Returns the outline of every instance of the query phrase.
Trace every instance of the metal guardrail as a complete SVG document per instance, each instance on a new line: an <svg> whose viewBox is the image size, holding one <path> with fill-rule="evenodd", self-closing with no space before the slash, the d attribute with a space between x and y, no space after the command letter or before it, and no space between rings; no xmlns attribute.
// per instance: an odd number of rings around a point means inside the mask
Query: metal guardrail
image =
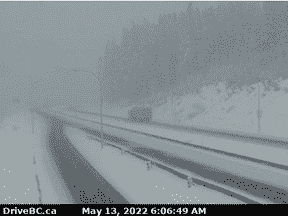
<svg viewBox="0 0 288 216"><path fill-rule="evenodd" d="M167 128L175 129L184 131L189 132L193 132L209 134L214 136L221 137L232 138L233 140L238 139L243 140L249 140L249 142L256 142L267 143L277 145L284 145L288 147L288 138L278 137L270 135L258 134L249 132L245 132L228 130L211 128L207 127L197 126L187 126L177 124L172 126L171 125L171 124L152 121L148 123L150 125L163 126ZM74 111L81 113L95 115L101 115L97 113L85 112L73 108L69 110ZM119 119L127 121L129 119L121 117L117 116L105 115L103 114L104 117Z"/></svg>
<svg viewBox="0 0 288 216"><path fill-rule="evenodd" d="M105 140L105 142L104 146L102 144L102 149L105 145L109 145L117 148L121 150L121 154L124 155L127 153L136 156L141 159L146 161L147 169L148 170L154 169L153 168L153 166L161 165L163 167L169 168L166 170L172 170L185 176L186 176L187 183L187 187L190 188L196 185L195 180L197 180L203 182L208 183L226 190L228 190L233 193L241 196L246 198L252 202L256 204L268 204L272 203L268 201L263 199L259 199L259 198L244 192L240 190L236 190L236 189L223 184L220 184L212 180L204 178L196 174L184 169L182 169L178 167L174 167L154 158L141 154L132 151L131 149L109 141ZM88 135L86 136L91 139L92 139L101 143L101 139L98 138L94 136Z"/></svg>
<svg viewBox="0 0 288 216"><path fill-rule="evenodd" d="M166 167L181 174L186 176L187 177L187 181L188 187L191 187L194 183L194 179L209 183L216 186L232 192L241 196L245 197L249 200L254 203L264 203L262 204L273 203L267 199L264 198L264 199L257 197L239 189L236 189L232 187L214 181L210 179L206 179L190 171L182 169L178 167L174 167L162 162L162 161L136 153L136 152L131 151L131 149L119 145L115 143L110 142L107 140L105 140L106 143L115 147L117 147L121 149L122 153L128 152L131 154L137 155L139 157L145 158L146 161L147 159L147 168L150 169L156 164ZM70 116L70 117L82 120L83 121L91 121L91 122L99 124L99 122L97 122L73 116ZM70 115L64 114L60 114L68 117ZM93 138L99 140L91 135L90 138L93 137ZM110 125L106 125L110 127L112 126Z"/></svg>
<svg viewBox="0 0 288 216"><path fill-rule="evenodd" d="M103 123L103 125L131 132L136 134L140 134L158 139L160 139L170 141L184 145L190 146L196 148L201 149L219 154L225 155L229 157L233 157L241 159L246 160L260 164L264 164L265 165L269 164L270 167L272 167L288 171L288 167L285 165L278 164L271 162L266 161L250 157L221 150L210 148L209 147L196 145L192 143L168 138L157 135L149 134L147 133L121 127ZM82 118L75 116L71 116L67 114L66 114L61 113L64 115L81 120L88 121L99 124L101 123L96 121ZM108 117L111 118L115 118L113 117ZM172 127L168 128L171 129L171 128Z"/></svg>

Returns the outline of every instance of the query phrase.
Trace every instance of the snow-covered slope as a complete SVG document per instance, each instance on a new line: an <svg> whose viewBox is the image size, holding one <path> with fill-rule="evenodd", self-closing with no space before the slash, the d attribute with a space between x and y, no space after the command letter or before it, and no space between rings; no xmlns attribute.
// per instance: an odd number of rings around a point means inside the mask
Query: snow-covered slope
<svg viewBox="0 0 288 216"><path fill-rule="evenodd" d="M161 106L157 107L153 110L153 116L155 121L163 122L168 123L174 124L178 124L193 118L211 107L214 107L219 104L228 99L232 92L226 89L225 83L220 83L216 86L212 85L208 86L202 88L200 94L193 94L193 93L180 97L176 98L168 98L167 103Z"/></svg>
<svg viewBox="0 0 288 216"><path fill-rule="evenodd" d="M184 96L179 99L156 108L153 113L155 121L164 122L174 124L179 123L177 124L208 127L218 129L225 129L244 132L258 133L258 119L257 115L258 105L258 91L257 84L249 86L245 86L240 90L233 91L228 89L226 91L222 84L219 91L219 86L215 87L211 86L202 90L201 94L197 95L191 95ZM288 114L287 110L288 106L288 96L287 92L288 86L288 80L278 81L279 91L275 91L272 89L264 92L264 86L260 85L261 92L260 107L262 114L260 121L260 134L271 135L281 137L288 137L286 129L288 126ZM206 110L204 112L196 111L195 104Z"/></svg>

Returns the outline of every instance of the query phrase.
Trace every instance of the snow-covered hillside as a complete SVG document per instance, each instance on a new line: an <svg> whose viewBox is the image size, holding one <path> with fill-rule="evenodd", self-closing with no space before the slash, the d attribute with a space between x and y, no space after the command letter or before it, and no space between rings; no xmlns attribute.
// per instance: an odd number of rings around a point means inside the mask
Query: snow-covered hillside
<svg viewBox="0 0 288 216"><path fill-rule="evenodd" d="M169 123L174 124L178 124L193 118L198 115L202 113L209 108L221 104L230 98L233 92L230 89L226 90L225 83L220 83L216 86L212 85L203 87L201 90L200 94L193 94L193 93L180 97L171 98L167 98L167 103L154 109L153 115L154 121Z"/></svg>
<svg viewBox="0 0 288 216"><path fill-rule="evenodd" d="M221 83L217 86L210 86L203 88L199 95L193 95L191 94L180 98L156 108L153 113L155 121L164 122L174 124L200 126L218 129L225 129L246 132L258 133L258 119L257 115L258 105L258 91L257 84L249 86L243 86L241 90L240 89L233 91L230 89L226 89L224 83ZM286 130L288 127L287 118L288 120L288 114L287 110L288 106L288 80L276 80L280 89L279 91L274 91L271 87L269 91L264 91L264 86L260 84L261 99L260 100L260 108L262 111L262 116L260 120L260 134L271 135L281 137L288 137Z"/></svg>

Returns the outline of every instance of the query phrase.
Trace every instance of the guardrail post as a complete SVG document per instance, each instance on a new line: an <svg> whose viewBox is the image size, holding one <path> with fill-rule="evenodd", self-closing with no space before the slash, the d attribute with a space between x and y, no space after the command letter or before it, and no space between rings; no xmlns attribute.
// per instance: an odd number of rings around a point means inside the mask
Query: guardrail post
<svg viewBox="0 0 288 216"><path fill-rule="evenodd" d="M103 130L101 130L101 149L103 149L103 147L107 145L105 141L104 136Z"/></svg>
<svg viewBox="0 0 288 216"><path fill-rule="evenodd" d="M103 149L105 144L105 142L102 136L101 141L101 149Z"/></svg>
<svg viewBox="0 0 288 216"><path fill-rule="evenodd" d="M151 170L152 169L152 165L151 161L147 161L147 170Z"/></svg>
<svg viewBox="0 0 288 216"><path fill-rule="evenodd" d="M188 176L187 180L188 184L188 188L191 188L192 185L195 186L195 182L194 184L192 177Z"/></svg>

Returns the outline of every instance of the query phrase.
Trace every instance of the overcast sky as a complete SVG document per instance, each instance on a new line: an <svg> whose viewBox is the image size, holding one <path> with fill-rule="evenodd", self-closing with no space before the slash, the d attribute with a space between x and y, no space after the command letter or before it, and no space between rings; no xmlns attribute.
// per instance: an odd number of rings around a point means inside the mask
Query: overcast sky
<svg viewBox="0 0 288 216"><path fill-rule="evenodd" d="M119 41L123 27L130 27L133 21L138 23L145 18L152 22L156 22L160 14L178 12L187 9L188 2L0 2L1 48L1 58L10 69L15 73L19 72L27 74L42 73L51 69L55 66L80 67L84 66L96 60L103 54L107 39L114 37Z"/></svg>
<svg viewBox="0 0 288 216"><path fill-rule="evenodd" d="M188 2L135 2L0 2L0 64L7 68L0 73L4 73L11 78L5 80L6 86L8 86L14 96L24 100L28 97L31 91L32 84L46 77L55 77L55 67L69 68L74 67L81 68L86 67L97 62L98 58L103 55L107 39L116 38L119 43L122 33L122 29L131 27L132 21L139 24L144 18L151 22L157 23L160 14L177 13L187 10ZM203 8L218 5L214 2L194 2L195 7ZM90 88L93 82L89 83L85 85ZM86 76L86 80L92 78ZM63 84L63 80L59 84Z"/></svg>
<svg viewBox="0 0 288 216"><path fill-rule="evenodd" d="M137 2L0 2L0 16L1 38L0 42L1 50L1 58L10 69L15 73L19 72L27 74L43 73L52 69L56 65L68 67L74 66L81 67L95 61L103 54L107 39L114 37L119 41L121 38L123 28L131 27L132 21L139 23L145 18L151 22L157 22L159 15L176 12L177 14L187 9L188 2L142 2ZM214 2L195 2L195 6L200 8L217 4Z"/></svg>

